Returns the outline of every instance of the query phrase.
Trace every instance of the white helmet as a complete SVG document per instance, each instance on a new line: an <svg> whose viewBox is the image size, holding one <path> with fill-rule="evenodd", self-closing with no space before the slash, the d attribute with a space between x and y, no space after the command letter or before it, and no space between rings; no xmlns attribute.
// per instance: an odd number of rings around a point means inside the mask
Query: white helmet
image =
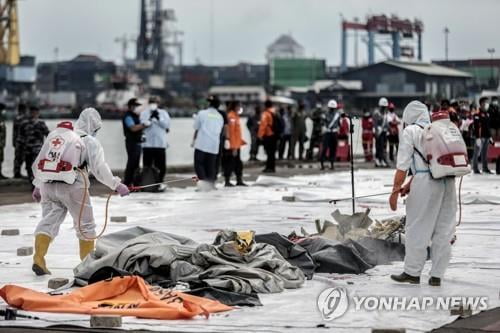
<svg viewBox="0 0 500 333"><path fill-rule="evenodd" d="M329 101L327 106L329 107L327 108L333 109L337 109L338 107L338 103L336 102L337 101L333 99Z"/></svg>
<svg viewBox="0 0 500 333"><path fill-rule="evenodd" d="M387 98L383 97L379 99L378 106L381 107L388 107L388 103L389 105Z"/></svg>

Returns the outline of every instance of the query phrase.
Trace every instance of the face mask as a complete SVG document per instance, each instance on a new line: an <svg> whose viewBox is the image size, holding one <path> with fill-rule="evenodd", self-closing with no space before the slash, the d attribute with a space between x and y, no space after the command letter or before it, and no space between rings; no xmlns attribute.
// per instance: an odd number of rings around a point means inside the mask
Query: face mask
<svg viewBox="0 0 500 333"><path fill-rule="evenodd" d="M494 106L498 105L498 101L496 100L494 101L492 101L492 105L496 105Z"/></svg>
<svg viewBox="0 0 500 333"><path fill-rule="evenodd" d="M244 111L242 107L240 107L237 112L239 115L243 114L243 110Z"/></svg>
<svg viewBox="0 0 500 333"><path fill-rule="evenodd" d="M484 106L484 110L488 110L489 106L489 103L485 103Z"/></svg>
<svg viewBox="0 0 500 333"><path fill-rule="evenodd" d="M155 110L157 110L158 106L156 103L153 103L149 104L150 109L154 111Z"/></svg>
<svg viewBox="0 0 500 333"><path fill-rule="evenodd" d="M138 115L141 113L141 108L139 107L135 107L133 110L134 113Z"/></svg>

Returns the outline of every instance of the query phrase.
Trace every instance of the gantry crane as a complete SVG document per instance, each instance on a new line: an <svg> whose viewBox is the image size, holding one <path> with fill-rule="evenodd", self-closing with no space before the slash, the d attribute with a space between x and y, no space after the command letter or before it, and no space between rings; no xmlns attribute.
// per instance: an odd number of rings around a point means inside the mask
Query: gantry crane
<svg viewBox="0 0 500 333"><path fill-rule="evenodd" d="M14 66L19 64L20 60L20 51L19 28L17 4L17 0L0 0L0 65L7 65Z"/></svg>
<svg viewBox="0 0 500 333"><path fill-rule="evenodd" d="M376 34L392 36L392 59L398 60L401 56L405 56L411 58L415 56L413 47L409 46L402 46L401 41L403 38L408 39L412 39L416 33L417 41L417 57L420 62L422 59L422 41L423 25L422 21L415 19L413 22L408 19L401 19L394 15L390 17L383 15L375 15L367 18L366 23L352 22L342 19L341 54L341 72L347 71L347 48L348 30L367 31L368 60L368 64L373 64L375 61L375 48L382 48L376 43L375 36Z"/></svg>

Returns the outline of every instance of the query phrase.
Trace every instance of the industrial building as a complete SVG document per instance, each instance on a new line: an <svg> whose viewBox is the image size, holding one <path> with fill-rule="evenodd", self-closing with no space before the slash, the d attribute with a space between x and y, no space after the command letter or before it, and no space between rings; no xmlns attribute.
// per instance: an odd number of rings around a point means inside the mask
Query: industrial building
<svg viewBox="0 0 500 333"><path fill-rule="evenodd" d="M445 60L433 61L433 63L440 65L457 69L469 73L472 77L468 84L468 89L473 92L480 92L487 89L497 89L499 85L500 63L500 58L495 58L486 59L481 59L451 60Z"/></svg>
<svg viewBox="0 0 500 333"><path fill-rule="evenodd" d="M293 98L301 101L310 107L313 107L319 103L324 105L329 100L333 98L346 104L350 107L355 104L355 100L357 97L358 93L362 91L362 81L358 80L347 80L335 79L333 80L319 80L308 86L302 87L293 87L286 90L289 95Z"/></svg>
<svg viewBox="0 0 500 333"><path fill-rule="evenodd" d="M266 58L269 63L272 59L283 58L303 58L305 55L305 51L304 47L297 42L290 34L283 34L274 41L267 49Z"/></svg>
<svg viewBox="0 0 500 333"><path fill-rule="evenodd" d="M467 82L472 76L466 72L430 63L397 61L393 60L388 60L375 64L366 66L343 73L342 78L346 80L358 80L362 82L362 90L357 95L354 106L360 109L375 106L379 97L386 97L398 105L403 105L415 99L424 100L438 100L442 98L450 98L467 95Z"/></svg>
<svg viewBox="0 0 500 333"><path fill-rule="evenodd" d="M267 96L266 90L261 86L216 86L209 89L209 94L217 96L223 103L228 102L234 100L238 100L247 105L255 105L261 103L265 101Z"/></svg>
<svg viewBox="0 0 500 333"><path fill-rule="evenodd" d="M321 80L326 78L326 61L322 59L296 58L293 59L278 58L270 60L269 70L270 74L270 82L271 86L279 88L288 87L302 87L311 85L316 81Z"/></svg>
<svg viewBox="0 0 500 333"><path fill-rule="evenodd" d="M181 78L179 82L173 82L173 89L183 96L195 96L200 99L212 86L257 86L267 88L269 83L269 65L261 64L240 63L236 65L224 66L207 66L201 65L183 66L181 70Z"/></svg>
<svg viewBox="0 0 500 333"><path fill-rule="evenodd" d="M40 63L37 68L37 79L36 83L37 89L41 92L76 92L77 100L78 105L94 104L98 93L109 88L112 76L116 74L117 68L113 62L105 61L94 55L79 55L73 59L68 61L44 63Z"/></svg>
<svg viewBox="0 0 500 333"><path fill-rule="evenodd" d="M4 64L0 65L0 90L5 91L14 96L20 97L27 93L32 92L34 89L36 74L36 60L34 56L20 56L19 63L15 66L10 66Z"/></svg>

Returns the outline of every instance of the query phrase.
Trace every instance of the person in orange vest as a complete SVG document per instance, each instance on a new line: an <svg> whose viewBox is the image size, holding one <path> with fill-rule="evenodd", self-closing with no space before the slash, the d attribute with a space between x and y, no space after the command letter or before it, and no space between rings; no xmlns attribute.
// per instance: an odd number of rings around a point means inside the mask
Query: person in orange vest
<svg viewBox="0 0 500 333"><path fill-rule="evenodd" d="M269 99L265 103L265 109L262 114L258 132L258 137L263 143L267 156L266 165L263 171L265 173L275 173L275 164L277 144L277 138L275 128L277 121L273 104Z"/></svg>
<svg viewBox="0 0 500 333"><path fill-rule="evenodd" d="M374 131L374 127L373 118L370 112L365 108L361 122L362 130L362 138L363 146L365 161L370 163L373 159L373 149Z"/></svg>
<svg viewBox="0 0 500 333"><path fill-rule="evenodd" d="M231 101L229 105L227 117L228 118L227 133L227 139L229 143L227 151L227 158L224 165L225 186L230 187L235 186L229 181L233 172L235 173L237 180L236 186L247 186L243 181L243 165L240 152L242 146L247 143L243 140L240 119L240 115L243 111L243 110L239 101Z"/></svg>
<svg viewBox="0 0 500 333"><path fill-rule="evenodd" d="M399 131L400 119L395 112L395 106L393 103L389 103L387 116L387 120L389 125L388 136L387 135L389 146L389 157L390 161L395 162L395 156L397 157L398 148L399 142Z"/></svg>

